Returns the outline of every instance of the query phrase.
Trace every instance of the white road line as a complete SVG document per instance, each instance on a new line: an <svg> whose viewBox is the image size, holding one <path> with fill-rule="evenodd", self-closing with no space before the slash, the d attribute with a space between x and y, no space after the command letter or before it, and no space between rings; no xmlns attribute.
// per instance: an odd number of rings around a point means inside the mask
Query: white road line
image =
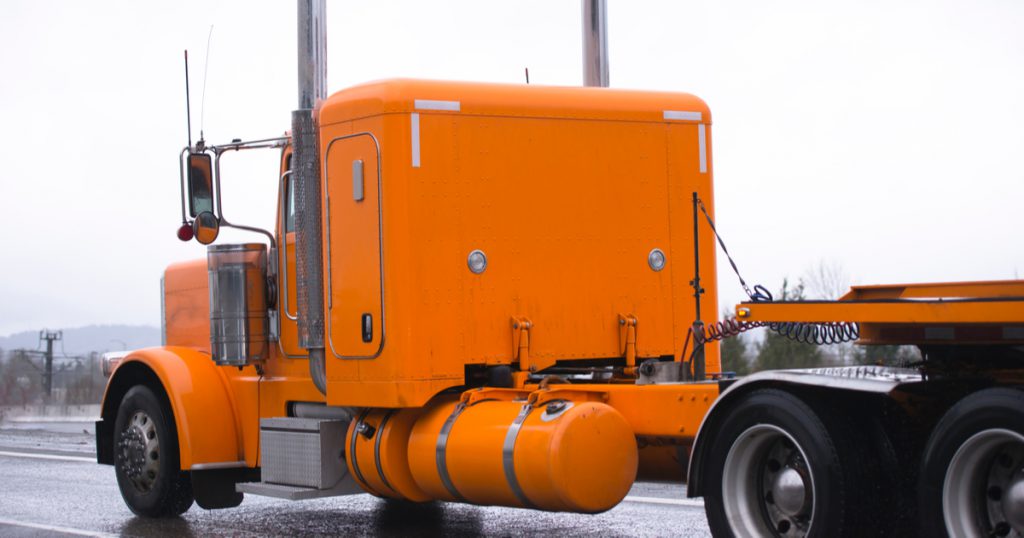
<svg viewBox="0 0 1024 538"><path fill-rule="evenodd" d="M95 458L45 454L39 454L20 452L0 451L0 456L4 456L28 458L53 460L75 462L97 463Z"/></svg>
<svg viewBox="0 0 1024 538"><path fill-rule="evenodd" d="M705 503L701 500L691 499L672 499L655 497L633 496L625 496L624 501L628 502L684 506L698 507L703 508Z"/></svg>
<svg viewBox="0 0 1024 538"><path fill-rule="evenodd" d="M705 503L701 500L679 499L673 499L656 497L636 496L626 496L623 500L628 502L654 504L698 507L703 508ZM18 452L0 451L0 456L6 456L54 460L65 461L94 463L95 459L91 458L42 454L37 454ZM13 522L6 520L0 519L0 523L8 522L6 523L30 526L34 526L40 528L50 528L47 527L24 523ZM79 532L72 530L64 530L57 527L53 527L54 530L60 530L63 532ZM107 536L102 534L85 534L92 536Z"/></svg>
<svg viewBox="0 0 1024 538"><path fill-rule="evenodd" d="M115 536L117 535L107 533L73 528L26 522L2 518L0 518L0 524L24 527L42 530L46 531L50 531L81 536L98 537L106 538Z"/></svg>

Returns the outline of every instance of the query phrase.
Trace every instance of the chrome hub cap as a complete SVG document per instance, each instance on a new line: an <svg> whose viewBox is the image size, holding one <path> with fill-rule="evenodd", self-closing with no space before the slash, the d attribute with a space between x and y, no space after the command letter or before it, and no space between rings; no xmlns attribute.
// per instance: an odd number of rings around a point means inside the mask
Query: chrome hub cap
<svg viewBox="0 0 1024 538"><path fill-rule="evenodd" d="M990 429L977 433L962 444L950 462L943 485L943 511L947 530L951 536L1001 536L1024 537L1024 435L1004 429Z"/></svg>
<svg viewBox="0 0 1024 538"><path fill-rule="evenodd" d="M783 514L790 517L797 516L804 512L808 500L805 493L806 489L802 475L794 467L786 467L776 474L770 491L775 505Z"/></svg>
<svg viewBox="0 0 1024 538"><path fill-rule="evenodd" d="M150 491L157 478L159 469L159 440L154 422L144 411L139 411L134 414L121 435L116 448L119 456L117 463L118 470L124 474L132 483L137 490L144 493Z"/></svg>
<svg viewBox="0 0 1024 538"><path fill-rule="evenodd" d="M1002 512L1006 517L1007 523L1019 533L1024 529L1024 469L1018 471L1012 483L1006 492L1001 504Z"/></svg>
<svg viewBox="0 0 1024 538"><path fill-rule="evenodd" d="M738 436L727 455L723 475L722 495L726 514L738 536L806 536L810 528L814 506L814 488L806 458L801 448L789 434L777 426L762 424L751 427Z"/></svg>

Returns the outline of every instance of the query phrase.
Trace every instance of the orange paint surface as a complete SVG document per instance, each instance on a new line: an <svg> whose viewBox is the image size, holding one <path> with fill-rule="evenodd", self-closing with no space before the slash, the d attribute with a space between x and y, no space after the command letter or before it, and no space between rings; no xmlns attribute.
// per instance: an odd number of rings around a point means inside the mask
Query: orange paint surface
<svg viewBox="0 0 1024 538"><path fill-rule="evenodd" d="M712 208L709 110L701 100L691 95L602 89L434 82L399 80L364 85L334 94L320 108L321 150L325 166L325 264L328 311L328 402L337 405L392 407L421 406L441 389L462 384L465 364L517 364L511 318L529 319L529 363L541 370L559 360L625 358L618 323L619 315L637 318L636 359L681 355L686 332L694 317L691 193L695 192ZM714 244L708 228L702 226L702 312L717 318ZM481 275L470 272L466 258L477 248L486 254L488 266ZM362 161L363 200L353 197L353 161ZM655 247L666 253L666 268L656 272L648 266L648 255ZM708 346L707 372L719 371L717 346ZM372 315L372 339L364 343L362 321ZM690 119L666 120L666 111L685 111Z"/></svg>

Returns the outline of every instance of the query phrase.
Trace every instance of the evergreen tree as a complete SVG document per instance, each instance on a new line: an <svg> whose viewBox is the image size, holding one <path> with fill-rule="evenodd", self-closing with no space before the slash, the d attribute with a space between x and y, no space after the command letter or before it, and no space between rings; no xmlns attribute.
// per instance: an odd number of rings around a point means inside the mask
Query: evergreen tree
<svg viewBox="0 0 1024 538"><path fill-rule="evenodd" d="M920 351L915 346L881 345L864 345L856 346L852 357L855 364L862 365L906 366L921 359Z"/></svg>
<svg viewBox="0 0 1024 538"><path fill-rule="evenodd" d="M750 366L749 347L745 337L742 334L723 339L720 344L720 350L723 372L733 372L738 376L746 375L750 373ZM723 320L731 317L730 311L726 311L723 315Z"/></svg>
<svg viewBox="0 0 1024 538"><path fill-rule="evenodd" d="M823 355L818 346L797 342L770 330L765 330L764 338L757 346L757 355L752 367L753 371L789 368L805 368L821 366L824 361ZM782 289L778 296L781 301L796 301L805 299L803 283L800 283L791 289L788 286L788 281L784 280Z"/></svg>

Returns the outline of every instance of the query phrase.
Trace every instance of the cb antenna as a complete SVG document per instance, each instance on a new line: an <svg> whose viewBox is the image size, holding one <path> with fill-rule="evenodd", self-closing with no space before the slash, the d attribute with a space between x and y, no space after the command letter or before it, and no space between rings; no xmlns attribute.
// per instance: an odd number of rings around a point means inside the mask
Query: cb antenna
<svg viewBox="0 0 1024 538"><path fill-rule="evenodd" d="M192 144L191 133L190 110L189 85L188 66L188 54L186 48L184 52L185 74L186 96L187 126L188 130L188 145L191 152Z"/></svg>
<svg viewBox="0 0 1024 538"><path fill-rule="evenodd" d="M208 38L204 68L203 88L201 104L200 143L204 140L203 130L205 115L205 97L209 59L210 45L214 26L211 24L208 35Z"/></svg>

